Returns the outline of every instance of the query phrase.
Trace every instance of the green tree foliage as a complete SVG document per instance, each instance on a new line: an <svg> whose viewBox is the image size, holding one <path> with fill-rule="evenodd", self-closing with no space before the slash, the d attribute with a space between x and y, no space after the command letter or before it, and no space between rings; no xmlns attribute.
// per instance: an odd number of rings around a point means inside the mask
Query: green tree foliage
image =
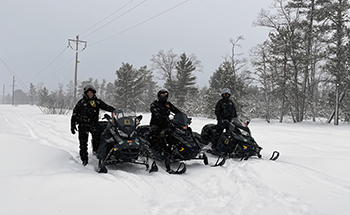
<svg viewBox="0 0 350 215"><path fill-rule="evenodd" d="M137 105L136 104L138 99L141 92L140 89L142 85L142 79L138 71L131 65L127 63L123 63L121 67L116 71L117 79L116 79L114 84L116 89L115 99L117 108L128 108L134 110L135 110Z"/></svg>
<svg viewBox="0 0 350 215"><path fill-rule="evenodd" d="M156 96L158 87L157 83L153 80L154 78L153 74L151 70L148 70L146 66L144 66L139 69L139 71L141 76L144 84L142 91L140 95L139 102L138 111L147 112L149 111L150 105Z"/></svg>
<svg viewBox="0 0 350 215"><path fill-rule="evenodd" d="M33 84L34 83L30 83L29 95L28 95L30 99L30 104L32 105L36 104L38 99L37 97L37 93L36 88Z"/></svg>
<svg viewBox="0 0 350 215"><path fill-rule="evenodd" d="M344 109L344 105L342 108L340 101L341 93L347 93L349 86L350 70L348 66L349 64L349 57L347 52L348 45L350 38L349 19L349 15L350 5L348 0L324 0L322 3L322 11L327 11L318 15L318 20L324 22L324 28L328 34L323 38L326 44L327 44L326 55L327 56L326 71L332 76L332 80L334 85L334 100L333 104L334 110L334 123L338 124L340 112L339 109Z"/></svg>
<svg viewBox="0 0 350 215"><path fill-rule="evenodd" d="M231 93L231 98L234 102L237 110L242 118L245 115L244 110L246 110L248 103L247 93L247 88L250 82L250 72L245 69L247 63L245 59L239 58L235 54L235 47L239 46L238 42L244 37L238 37L238 39L234 41L231 39L230 41L233 46L231 56L227 57L224 61L219 67L213 74L210 78L209 83L209 88L204 98L206 101L206 105L205 109L210 116L214 115L215 106L217 101L221 98L220 94L222 89L226 88L230 89Z"/></svg>
<svg viewBox="0 0 350 215"><path fill-rule="evenodd" d="M176 69L177 71L176 76L177 80L176 81L176 87L174 93L174 94L176 100L176 104L181 107L184 107L185 102L187 98L191 98L195 97L198 93L198 88L194 85L196 85L196 78L197 78L193 73L196 69L191 60L187 57L185 53L184 53L180 56L180 60L177 62Z"/></svg>
<svg viewBox="0 0 350 215"><path fill-rule="evenodd" d="M155 94L154 90L156 87L156 83L152 81L152 73L148 70L146 66L142 67L138 70L134 68L131 64L123 63L121 67L116 71L117 78L114 84L116 90L115 93L115 103L117 108L126 108L131 109L135 111L144 111L148 109L151 102L150 98Z"/></svg>

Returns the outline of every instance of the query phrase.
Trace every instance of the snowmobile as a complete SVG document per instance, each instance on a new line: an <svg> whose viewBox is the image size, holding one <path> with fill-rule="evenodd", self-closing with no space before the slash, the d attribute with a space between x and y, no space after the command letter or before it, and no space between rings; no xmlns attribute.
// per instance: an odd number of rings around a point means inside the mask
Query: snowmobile
<svg viewBox="0 0 350 215"><path fill-rule="evenodd" d="M97 154L97 158L99 159L99 164L96 172L103 173L108 173L106 166L110 164L129 162L137 164L145 165L147 170L149 167L147 155L143 154L143 147L136 130L142 118L142 115L136 116L134 112L128 110L126 111L119 111L115 117L105 114L103 119L107 119L107 121L99 121L100 125L105 129L102 133ZM152 171L157 171L156 167L152 166Z"/></svg>
<svg viewBox="0 0 350 215"><path fill-rule="evenodd" d="M205 153L201 152L200 146L196 139L193 135L192 130L189 126L192 119L188 118L186 114L181 112L174 115L169 124L168 128L161 132L160 137L152 137L150 133L150 126L148 125L138 126L138 132L141 136L141 140L146 143L144 144L147 146L150 158L162 162L160 163L164 162L165 166L167 172L171 174L180 174L186 172L186 165L183 161L197 159L203 160L204 164L207 165L208 163L208 159ZM181 162L175 170L171 169L171 165L176 163Z"/></svg>
<svg viewBox="0 0 350 215"><path fill-rule="evenodd" d="M208 124L203 127L201 133L201 143L208 146L212 145L207 151L213 154L218 156L218 160L216 162L214 166L220 166L224 164L227 158L238 158L246 160L253 156L262 157L260 153L262 147L258 145L252 136L250 130L248 126L249 122L243 123L237 119L236 119L231 122L225 119L223 123L224 123L228 129L225 130L218 139L216 143L215 139L217 124ZM279 157L279 152L274 151L272 156L269 160L275 160Z"/></svg>

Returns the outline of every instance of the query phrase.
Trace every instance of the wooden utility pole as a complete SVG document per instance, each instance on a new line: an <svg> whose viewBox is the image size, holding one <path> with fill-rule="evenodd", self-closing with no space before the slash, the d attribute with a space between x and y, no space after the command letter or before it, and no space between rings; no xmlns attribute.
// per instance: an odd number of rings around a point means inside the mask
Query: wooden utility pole
<svg viewBox="0 0 350 215"><path fill-rule="evenodd" d="M74 50L75 49L71 46L71 42L75 43L76 46L75 47L76 55L75 68L74 91L74 102L76 102L77 88L77 69L79 61L78 60L79 43L84 43L84 48L80 51L82 51L86 48L87 44L87 41L83 41L79 40L79 35L77 35L76 38L76 40L72 39L68 39L68 43L70 47Z"/></svg>
<svg viewBox="0 0 350 215"><path fill-rule="evenodd" d="M15 81L15 76L13 76L13 80L12 91L12 106L14 106L14 95Z"/></svg>
<svg viewBox="0 0 350 215"><path fill-rule="evenodd" d="M3 99L2 103L5 104L5 84L3 84Z"/></svg>

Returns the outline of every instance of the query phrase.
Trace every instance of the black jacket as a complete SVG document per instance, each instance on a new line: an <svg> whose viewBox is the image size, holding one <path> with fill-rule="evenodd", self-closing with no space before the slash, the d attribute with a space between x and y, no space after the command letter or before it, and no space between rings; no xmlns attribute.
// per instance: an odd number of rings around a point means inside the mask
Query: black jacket
<svg viewBox="0 0 350 215"><path fill-rule="evenodd" d="M170 102L161 102L157 100L155 100L155 101L151 103L150 108L151 114L151 118L150 125L156 125L160 127L161 128L165 128L168 126L169 122L169 118L170 112L172 112L176 114L182 112L177 108Z"/></svg>
<svg viewBox="0 0 350 215"><path fill-rule="evenodd" d="M225 120L231 121L232 119L237 117L237 115L235 107L233 101L229 99L222 99L217 102L215 110L215 114L217 118L218 122L222 122L220 121L227 119Z"/></svg>
<svg viewBox="0 0 350 215"><path fill-rule="evenodd" d="M101 109L107 111L112 112L116 109L113 107L108 105L100 99L99 99L94 95L90 100L87 95L84 94L82 99L79 100L76 105L73 111L73 113L71 119L71 125L80 124L93 124L98 122L99 116L99 110Z"/></svg>

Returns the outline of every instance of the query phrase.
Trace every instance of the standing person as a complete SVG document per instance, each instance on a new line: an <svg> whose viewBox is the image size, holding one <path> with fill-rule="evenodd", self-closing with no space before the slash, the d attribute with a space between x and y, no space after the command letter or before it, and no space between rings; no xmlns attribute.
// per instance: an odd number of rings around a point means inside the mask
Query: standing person
<svg viewBox="0 0 350 215"><path fill-rule="evenodd" d="M221 92L221 97L222 97L217 103L215 109L215 114L218 122L216 127L216 131L215 140L213 144L216 146L217 142L219 139L224 129L229 129L229 124L224 120L226 120L231 123L232 119L237 118L237 115L234 103L233 102L230 98L231 94L229 89L228 88L224 88Z"/></svg>
<svg viewBox="0 0 350 215"><path fill-rule="evenodd" d="M83 98L79 100L74 108L73 113L71 119L71 132L74 136L77 130L76 125L78 125L78 134L80 147L80 157L84 166L88 164L88 135L90 131L92 138L92 147L94 154L97 153L98 148L101 134L101 129L98 123L100 109L111 112L115 111L114 107L108 105L100 99L97 98L95 94L96 92L95 88L91 85L86 85L84 88Z"/></svg>
<svg viewBox="0 0 350 215"><path fill-rule="evenodd" d="M150 124L151 142L151 143L153 147L156 143L161 141L160 136L164 136L165 129L168 127L169 123L169 116L171 112L176 114L182 112L177 108L172 104L172 103L168 101L169 94L167 90L165 89L161 89L157 94L157 100L153 101L150 106L151 116Z"/></svg>

